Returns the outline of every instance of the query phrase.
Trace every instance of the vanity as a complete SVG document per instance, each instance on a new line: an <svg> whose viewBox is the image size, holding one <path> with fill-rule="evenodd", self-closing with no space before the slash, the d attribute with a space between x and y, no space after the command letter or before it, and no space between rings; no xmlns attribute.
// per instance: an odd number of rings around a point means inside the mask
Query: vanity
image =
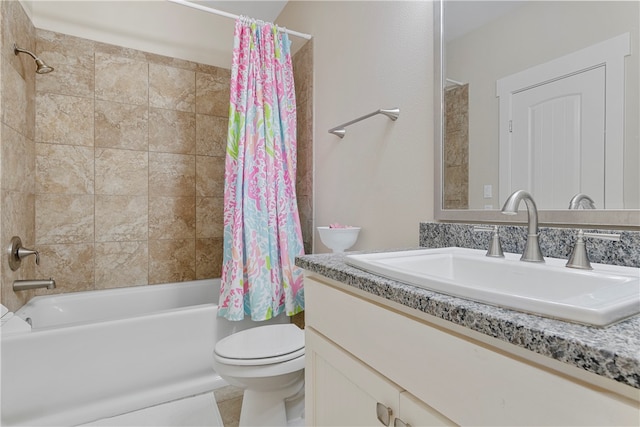
<svg viewBox="0 0 640 427"><path fill-rule="evenodd" d="M520 312L443 294L382 277L348 265L344 253L299 256L295 264L305 269L306 330L306 425L607 425L640 425L640 315L603 327L593 327Z"/></svg>

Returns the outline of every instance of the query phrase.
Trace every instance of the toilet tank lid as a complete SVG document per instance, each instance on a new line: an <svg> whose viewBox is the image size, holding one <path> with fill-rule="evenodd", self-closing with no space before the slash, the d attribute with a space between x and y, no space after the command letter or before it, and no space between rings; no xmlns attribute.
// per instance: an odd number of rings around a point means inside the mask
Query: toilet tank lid
<svg viewBox="0 0 640 427"><path fill-rule="evenodd" d="M222 357L232 359L259 359L275 357L294 352L304 347L304 332L299 328L293 324L279 324L275 325L260 326L244 330L224 338L215 345L215 353Z"/></svg>

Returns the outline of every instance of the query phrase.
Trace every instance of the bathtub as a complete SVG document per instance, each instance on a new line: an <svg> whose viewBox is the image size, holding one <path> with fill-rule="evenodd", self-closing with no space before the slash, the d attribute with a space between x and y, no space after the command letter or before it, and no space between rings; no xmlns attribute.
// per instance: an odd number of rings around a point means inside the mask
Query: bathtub
<svg viewBox="0 0 640 427"><path fill-rule="evenodd" d="M212 391L227 384L213 370L211 364L212 353L216 341L234 332L263 324L249 321L231 322L216 316L220 280L214 279L188 282L123 288L35 297L14 313L32 325L31 332L3 334L1 340L1 425L132 425L135 414L146 419L144 425L180 425L187 422L179 414L214 411L205 423L216 424L219 419ZM164 423L156 424L146 415L154 407ZM280 316L269 323L288 323L288 318ZM138 419L135 425L143 425Z"/></svg>

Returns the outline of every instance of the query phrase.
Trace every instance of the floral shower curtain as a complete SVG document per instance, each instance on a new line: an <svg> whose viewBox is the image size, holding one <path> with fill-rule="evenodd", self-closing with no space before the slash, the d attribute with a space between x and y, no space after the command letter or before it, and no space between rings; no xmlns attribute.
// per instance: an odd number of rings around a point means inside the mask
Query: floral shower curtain
<svg viewBox="0 0 640 427"><path fill-rule="evenodd" d="M303 278L301 269L294 265L295 257L304 253L295 190L296 166L296 109L289 37L273 24L251 21L243 17L236 21L233 54L228 135L225 170L224 215L224 249L219 309L219 315L231 320L242 320L246 314L256 321L266 320L285 311L288 316L304 310Z"/></svg>

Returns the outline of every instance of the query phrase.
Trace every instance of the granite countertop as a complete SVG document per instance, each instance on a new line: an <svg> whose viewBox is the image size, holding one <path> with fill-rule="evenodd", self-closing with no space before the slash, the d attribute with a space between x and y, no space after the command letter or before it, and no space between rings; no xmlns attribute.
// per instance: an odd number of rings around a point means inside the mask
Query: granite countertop
<svg viewBox="0 0 640 427"><path fill-rule="evenodd" d="M296 265L310 271L361 290L484 334L552 358L635 388L640 389L640 314L605 328L591 327L509 310L442 294L381 277L347 265L344 261L344 254L328 254L306 255L296 258Z"/></svg>

